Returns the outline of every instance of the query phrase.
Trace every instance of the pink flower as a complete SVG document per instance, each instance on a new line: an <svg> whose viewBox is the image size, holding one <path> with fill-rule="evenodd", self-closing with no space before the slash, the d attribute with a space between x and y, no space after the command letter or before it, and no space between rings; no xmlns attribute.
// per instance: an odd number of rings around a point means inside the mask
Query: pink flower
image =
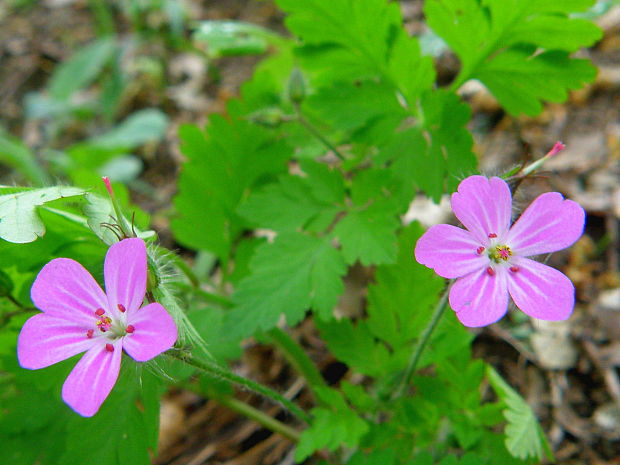
<svg viewBox="0 0 620 465"><path fill-rule="evenodd" d="M106 294L86 269L74 260L63 258L53 259L40 271L31 289L31 296L35 305L43 311L27 320L19 335L17 350L20 366L29 369L41 369L86 351L67 378L62 389L63 400L80 415L88 417L95 414L109 394L118 377L123 349L137 362L146 362L172 347L177 338L177 329L173 319L161 304L152 303L142 307L146 291L147 271L146 247L142 239L124 239L110 247L105 258L104 271Z"/></svg>
<svg viewBox="0 0 620 465"><path fill-rule="evenodd" d="M506 182L496 177L471 176L462 181L451 199L452 208L456 216L467 229L442 224L431 227L416 243L415 259L445 278L458 278L450 290L449 301L457 316L464 325L472 327L484 326L498 321L507 311L509 293L518 308L530 316L545 320L561 320L569 317L574 307L574 286L562 272L525 257L557 251L572 245L583 233L585 213L575 201L564 200L561 194L554 192L539 195L511 227L511 192Z"/></svg>

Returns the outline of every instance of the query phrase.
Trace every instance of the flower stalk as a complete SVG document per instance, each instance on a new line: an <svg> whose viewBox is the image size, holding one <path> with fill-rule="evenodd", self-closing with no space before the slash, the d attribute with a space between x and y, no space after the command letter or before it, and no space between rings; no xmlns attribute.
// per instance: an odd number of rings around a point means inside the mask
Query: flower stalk
<svg viewBox="0 0 620 465"><path fill-rule="evenodd" d="M401 397L409 384L419 362L423 352L428 343L432 334L442 317L444 312L448 305L448 298L450 286L447 286L436 307L427 326L426 326L413 351L405 371L402 377L400 385L395 391L393 398Z"/></svg>
<svg viewBox="0 0 620 465"><path fill-rule="evenodd" d="M307 413L294 403L281 394L270 388L247 378L238 375L214 362L198 360L186 353L182 353L175 351L168 351L165 355L179 360L202 371L207 375L215 378L222 379L236 384L245 389L260 395L280 404L292 414L305 423L309 423L311 418Z"/></svg>

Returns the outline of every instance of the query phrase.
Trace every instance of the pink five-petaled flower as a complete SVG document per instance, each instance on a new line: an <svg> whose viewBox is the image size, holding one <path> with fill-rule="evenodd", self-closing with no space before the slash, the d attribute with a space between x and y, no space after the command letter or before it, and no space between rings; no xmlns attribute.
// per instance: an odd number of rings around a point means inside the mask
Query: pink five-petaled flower
<svg viewBox="0 0 620 465"><path fill-rule="evenodd" d="M147 260L145 243L140 238L124 239L110 247L105 258L104 271L106 294L87 270L74 260L63 258L53 259L40 271L31 289L33 303L44 312L32 317L26 322L19 335L17 350L20 366L29 369L41 369L86 351L67 378L62 389L63 400L80 415L88 417L96 413L118 379L123 348L137 362L145 362L172 347L177 338L177 329L174 321L161 304L151 303L142 307L146 291L147 273Z"/></svg>
<svg viewBox="0 0 620 465"><path fill-rule="evenodd" d="M450 290L449 301L458 318L464 325L472 327L484 326L498 321L507 311L509 293L518 308L529 316L545 320L561 320L569 317L574 307L574 287L570 280L558 270L525 257L561 250L573 244L583 233L585 217L584 210L574 201L566 200L557 192L545 193L536 198L511 228L511 192L506 182L496 177L471 176L462 181L450 200L454 213L467 230L444 224L433 226L418 240L415 250L416 260L446 278L458 278Z"/></svg>

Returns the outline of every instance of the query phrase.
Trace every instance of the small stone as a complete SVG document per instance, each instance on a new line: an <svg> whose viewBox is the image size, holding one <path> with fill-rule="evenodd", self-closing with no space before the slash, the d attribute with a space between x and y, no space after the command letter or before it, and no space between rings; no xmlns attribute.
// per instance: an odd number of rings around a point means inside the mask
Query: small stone
<svg viewBox="0 0 620 465"><path fill-rule="evenodd" d="M535 332L531 337L531 343L534 350L541 365L546 369L559 370L566 370L575 366L578 358L578 352L572 339L571 334L571 324L567 321L551 321L537 320L534 324Z"/></svg>

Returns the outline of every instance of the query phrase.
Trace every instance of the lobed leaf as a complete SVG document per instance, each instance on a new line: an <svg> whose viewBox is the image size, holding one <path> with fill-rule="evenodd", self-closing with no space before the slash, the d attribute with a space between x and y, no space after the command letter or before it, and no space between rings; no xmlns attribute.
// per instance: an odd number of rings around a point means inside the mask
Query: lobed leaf
<svg viewBox="0 0 620 465"><path fill-rule="evenodd" d="M511 455L520 459L534 458L538 460L543 460L545 456L551 461L553 458L549 444L531 408L519 394L507 384L503 378L490 366L487 366L487 378L497 394L507 407L503 413L508 423L505 429L505 445Z"/></svg>
<svg viewBox="0 0 620 465"><path fill-rule="evenodd" d="M303 318L305 311L311 308L317 311L322 318L331 318L331 313L339 295L343 290L342 277L347 270L340 254L327 238L317 238L298 233L283 233L278 236L273 243L265 243L257 247L255 255L250 264L251 273L240 282L233 296L234 307L227 315L226 327L231 337L239 336L244 337L250 335L258 329L267 330L274 327L281 315L285 315L288 325L294 325Z"/></svg>
<svg viewBox="0 0 620 465"><path fill-rule="evenodd" d="M59 199L84 195L86 191L80 188L61 186L15 192L10 188L0 188L0 192L5 194L0 196L0 238L10 242L19 243L25 243L32 242L45 233L45 227L37 211L38 207Z"/></svg>

